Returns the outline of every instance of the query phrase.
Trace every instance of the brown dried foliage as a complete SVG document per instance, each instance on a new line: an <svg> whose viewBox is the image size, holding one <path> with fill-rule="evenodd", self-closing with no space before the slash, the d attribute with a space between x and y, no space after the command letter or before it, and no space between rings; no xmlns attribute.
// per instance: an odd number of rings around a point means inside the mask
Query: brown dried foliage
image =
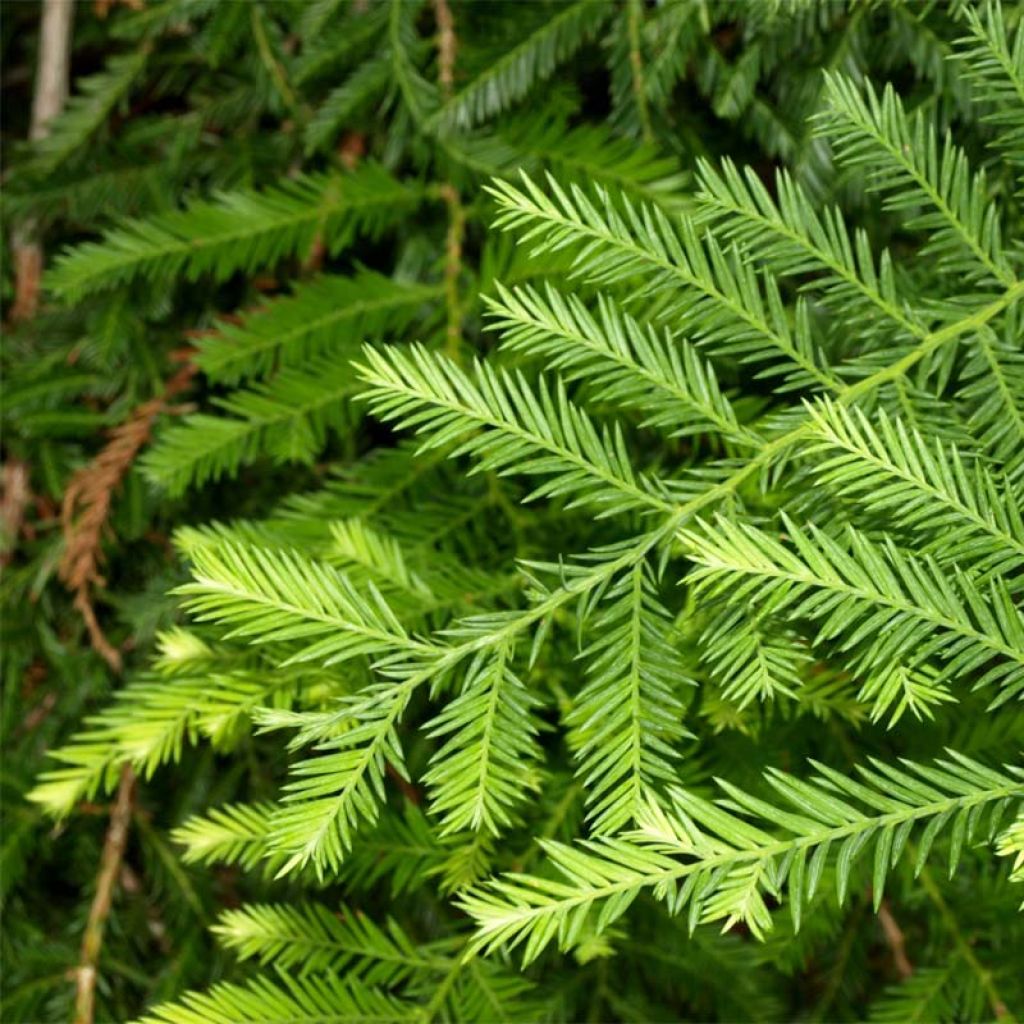
<svg viewBox="0 0 1024 1024"><path fill-rule="evenodd" d="M115 493L141 449L150 438L153 424L162 412L171 411L169 401L187 387L196 369L192 363L187 363L168 382L161 395L137 407L126 421L111 431L110 439L93 460L74 474L65 492L62 507L62 519L65 547L59 567L60 578L75 595L74 605L83 617L93 647L116 673L122 668L121 653L110 644L99 625L91 599L92 588L106 583L99 569L103 558L102 543Z"/></svg>

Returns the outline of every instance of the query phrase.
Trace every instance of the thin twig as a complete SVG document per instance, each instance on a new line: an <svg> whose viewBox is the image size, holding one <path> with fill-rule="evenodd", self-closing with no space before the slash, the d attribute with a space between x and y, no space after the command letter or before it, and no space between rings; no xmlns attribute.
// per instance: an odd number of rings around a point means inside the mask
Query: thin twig
<svg viewBox="0 0 1024 1024"><path fill-rule="evenodd" d="M452 97L454 81L454 72L457 48L457 40L452 12L447 0L433 0L433 6L438 33L437 37L438 57L438 82L442 97L446 101Z"/></svg>
<svg viewBox="0 0 1024 1024"><path fill-rule="evenodd" d="M22 530L26 508L31 498L28 467L23 461L12 459L4 463L0 475L0 482L2 482L2 496L0 496L0 526L2 533L0 548L0 565L6 565L12 556Z"/></svg>
<svg viewBox="0 0 1024 1024"><path fill-rule="evenodd" d="M284 68L274 55L265 29L261 5L253 3L251 9L251 24L260 57L285 105L291 112L299 125L306 119Z"/></svg>
<svg viewBox="0 0 1024 1024"><path fill-rule="evenodd" d="M130 765L126 764L122 767L119 789L111 813L96 881L96 888L82 942L80 961L76 974L76 998L74 1024L92 1024L95 1010L95 987L106 922L110 911L113 895L126 845L134 801L135 775Z"/></svg>
<svg viewBox="0 0 1024 1024"><path fill-rule="evenodd" d="M878 919L885 940L891 952L895 968L902 981L912 976L914 968L906 953L905 940L902 930L892 914L888 901L883 899L880 904L877 914Z"/></svg>
<svg viewBox="0 0 1024 1024"><path fill-rule="evenodd" d="M43 139L49 134L51 122L62 110L66 102L69 88L70 42L75 3L71 0L43 0L40 28L39 48L29 136L33 143ZM12 231L12 252L15 275L15 298L10 310L10 321L15 322L31 318L38 308L39 290L43 261L43 251L38 236L38 223L33 219L26 219Z"/></svg>
<svg viewBox="0 0 1024 1024"><path fill-rule="evenodd" d="M450 182L440 187L440 194L448 207L448 227L446 235L444 277L447 316L446 351L451 359L459 361L462 336L461 324L462 313L458 287L462 266L462 250L465 228L465 214L458 191ZM447 0L432 0L437 30L438 66L438 85L443 99L447 101L452 96L457 45L454 18Z"/></svg>
<svg viewBox="0 0 1024 1024"><path fill-rule="evenodd" d="M634 99L636 104L642 131L642 137L645 142L653 142L653 134L648 107L642 55L640 33L642 14L641 0L629 0L627 19L629 38L629 51Z"/></svg>
<svg viewBox="0 0 1024 1024"><path fill-rule="evenodd" d="M410 782L389 762L385 765L388 776L394 780L403 794L403 796L413 804L418 806L422 801L422 796L418 789Z"/></svg>
<svg viewBox="0 0 1024 1024"><path fill-rule="evenodd" d="M459 290L459 280L462 269L462 249L465 230L465 214L458 191L451 185L446 183L440 187L440 193L448 208L448 227L446 235L444 278L447 317L446 344L447 354L454 360L459 361L462 341L462 311Z"/></svg>

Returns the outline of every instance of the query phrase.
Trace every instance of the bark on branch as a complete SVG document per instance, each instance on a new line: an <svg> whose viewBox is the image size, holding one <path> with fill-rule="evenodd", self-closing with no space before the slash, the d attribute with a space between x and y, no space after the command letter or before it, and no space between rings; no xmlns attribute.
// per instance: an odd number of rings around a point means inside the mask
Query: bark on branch
<svg viewBox="0 0 1024 1024"><path fill-rule="evenodd" d="M32 141L38 141L48 136L51 122L62 111L68 95L71 32L75 5L73 0L43 0L36 77L29 136ZM18 225L12 233L12 252L15 271L15 298L10 311L10 321L15 322L32 317L38 308L39 290L43 261L42 247L37 235L37 223L29 218Z"/></svg>
<svg viewBox="0 0 1024 1024"><path fill-rule="evenodd" d="M880 904L877 915L886 943L890 950L894 966L901 980L907 980L914 972L914 968L907 955L906 951L904 934L892 913L887 900L883 899Z"/></svg>
<svg viewBox="0 0 1024 1024"><path fill-rule="evenodd" d="M134 803L135 777L131 765L123 765L117 796L112 809L96 882L96 888L82 942L80 961L76 974L77 989L74 1024L93 1024L95 1008L95 990L98 966L105 928L127 841Z"/></svg>

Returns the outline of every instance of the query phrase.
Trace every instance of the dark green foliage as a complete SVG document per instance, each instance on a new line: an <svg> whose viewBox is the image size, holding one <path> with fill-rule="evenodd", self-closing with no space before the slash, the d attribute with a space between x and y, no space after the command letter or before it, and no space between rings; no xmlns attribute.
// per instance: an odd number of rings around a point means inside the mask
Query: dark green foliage
<svg viewBox="0 0 1024 1024"><path fill-rule="evenodd" d="M151 0L142 10L76 11L73 97L44 142L17 146L5 172L4 218L40 230L49 257L42 311L7 334L4 356L5 474L29 472L4 579L4 1019L66 1020L112 795L126 763L141 779L99 964L96 1019L196 1024L249 1021L1008 1020L1024 1018L1020 881L1024 862L1024 247L1024 18L1013 4L584 0L574 3ZM102 566L87 590L102 630L126 661L123 680L108 669L56 569L81 547L82 504L62 525L57 503L85 478L105 510L91 548ZM112 483L96 473L108 429L136 423L154 409ZM26 7L2 30L10 64L30 68L35 12Z"/></svg>

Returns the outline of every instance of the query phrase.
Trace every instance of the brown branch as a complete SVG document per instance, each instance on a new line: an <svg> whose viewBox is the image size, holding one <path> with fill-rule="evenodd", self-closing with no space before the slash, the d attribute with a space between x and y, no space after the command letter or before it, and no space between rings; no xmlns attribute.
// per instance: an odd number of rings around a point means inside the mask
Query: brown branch
<svg viewBox="0 0 1024 1024"><path fill-rule="evenodd" d="M195 371L194 365L188 362L166 385L163 394L137 407L126 421L113 429L110 439L93 460L74 474L65 492L62 505L62 518L65 547L59 567L59 577L75 595L74 604L84 620L93 647L116 673L122 666L121 654L107 640L99 624L91 600L92 588L105 583L100 571L103 535L107 526L114 493L128 471L142 446L148 441L154 422L162 412L170 411L169 400L187 387Z"/></svg>
<svg viewBox="0 0 1024 1024"><path fill-rule="evenodd" d="M144 9L144 0L94 0L93 6L93 10L97 18L102 20L105 19L113 7L117 6L119 3L133 11L137 12Z"/></svg>
<svg viewBox="0 0 1024 1024"><path fill-rule="evenodd" d="M56 691L50 690L32 710L27 713L17 732L23 734L30 733L41 726L56 705L58 695Z"/></svg>
<svg viewBox="0 0 1024 1024"><path fill-rule="evenodd" d="M447 318L446 339L446 350L451 359L459 361L462 338L462 312L458 286L462 268L462 249L465 230L465 214L458 191L450 184L440 186L440 194L448 207L448 229L446 235L444 278Z"/></svg>
<svg viewBox="0 0 1024 1024"><path fill-rule="evenodd" d="M366 152L366 137L360 132L347 132L342 138L337 150L338 156L343 166L350 171L356 168Z"/></svg>
<svg viewBox="0 0 1024 1024"><path fill-rule="evenodd" d="M462 313L458 288L458 282L462 267L462 250L465 228L465 215L458 191L451 183L440 186L440 194L448 209L448 229L446 234L444 276L447 315L446 350L449 356L457 361L460 355ZM447 101L452 97L457 46L454 19L447 0L432 0L437 31L438 65L438 84L443 99Z"/></svg>
<svg viewBox="0 0 1024 1024"><path fill-rule="evenodd" d="M901 980L907 980L914 972L914 967L907 956L904 935L893 915L887 900L883 899L880 904L877 914L878 919L885 941L891 952L894 965Z"/></svg>
<svg viewBox="0 0 1024 1024"><path fill-rule="evenodd" d="M337 148L337 156L344 167L350 171L356 168L365 152L365 138L361 133L347 132ZM327 253L327 248L322 231L318 231L314 237L309 250L301 265L302 276L318 273L322 270Z"/></svg>
<svg viewBox="0 0 1024 1024"><path fill-rule="evenodd" d="M2 534L0 541L0 565L6 565L12 557L22 530L26 508L32 497L29 485L29 476L27 464L17 459L11 459L3 465L0 477L2 484L2 497L0 497L0 527Z"/></svg>
<svg viewBox="0 0 1024 1024"><path fill-rule="evenodd" d="M119 789L111 813L96 881L96 888L82 942L80 961L76 974L77 989L74 1024L92 1024L94 1018L96 977L106 923L110 911L113 895L126 845L134 801L135 775L130 765L126 764L122 767Z"/></svg>
<svg viewBox="0 0 1024 1024"><path fill-rule="evenodd" d="M422 797L418 789L408 780L389 762L385 765L388 776L395 781L405 798L415 805L419 805L422 801Z"/></svg>
<svg viewBox="0 0 1024 1024"><path fill-rule="evenodd" d="M454 25L454 19L447 0L433 0L433 7L438 33L437 37L438 57L438 82L443 99L447 101L452 96L454 81L454 74L457 46L457 38Z"/></svg>
<svg viewBox="0 0 1024 1024"><path fill-rule="evenodd" d="M71 0L43 0L35 85L29 137L34 142L45 138L49 133L51 122L62 110L67 99L69 84L70 42L75 3ZM15 298L10 311L10 322L17 322L32 317L38 308L39 288L43 262L43 251L37 236L37 223L29 218L19 224L12 233L12 250L15 275Z"/></svg>

